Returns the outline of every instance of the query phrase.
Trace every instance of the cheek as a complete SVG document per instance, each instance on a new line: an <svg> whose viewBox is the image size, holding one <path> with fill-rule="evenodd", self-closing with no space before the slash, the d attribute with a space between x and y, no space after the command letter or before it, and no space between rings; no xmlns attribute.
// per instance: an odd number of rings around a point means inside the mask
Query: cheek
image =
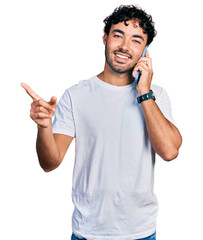
<svg viewBox="0 0 203 240"><path fill-rule="evenodd" d="M140 48L136 47L135 46L132 50L133 54L133 58L137 61L139 60L142 54L142 50Z"/></svg>
<svg viewBox="0 0 203 240"><path fill-rule="evenodd" d="M111 51L113 51L118 48L119 44L119 43L114 40L110 39L108 39L107 44L108 49Z"/></svg>

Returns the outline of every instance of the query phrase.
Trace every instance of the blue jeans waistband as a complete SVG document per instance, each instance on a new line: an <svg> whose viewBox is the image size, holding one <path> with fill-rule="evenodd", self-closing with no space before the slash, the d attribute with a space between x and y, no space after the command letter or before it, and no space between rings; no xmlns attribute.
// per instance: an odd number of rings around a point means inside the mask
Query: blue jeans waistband
<svg viewBox="0 0 203 240"><path fill-rule="evenodd" d="M137 240L156 240L156 231L155 233L145 238L139 239L137 239ZM72 233L71 240L88 240L82 237L77 236L76 234ZM135 240L136 240L136 239L134 239Z"/></svg>

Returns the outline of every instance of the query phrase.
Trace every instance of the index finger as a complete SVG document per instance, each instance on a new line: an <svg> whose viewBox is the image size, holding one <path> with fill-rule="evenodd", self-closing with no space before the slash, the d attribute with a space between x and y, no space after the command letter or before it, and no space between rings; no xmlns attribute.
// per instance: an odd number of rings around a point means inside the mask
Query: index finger
<svg viewBox="0 0 203 240"><path fill-rule="evenodd" d="M34 100L38 100L42 98L34 92L27 84L22 82L21 85L26 91L30 97Z"/></svg>

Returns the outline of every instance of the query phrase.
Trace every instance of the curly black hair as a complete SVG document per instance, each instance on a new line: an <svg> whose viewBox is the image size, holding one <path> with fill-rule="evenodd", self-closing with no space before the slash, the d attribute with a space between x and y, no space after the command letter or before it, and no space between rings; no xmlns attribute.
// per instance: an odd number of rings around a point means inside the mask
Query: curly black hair
<svg viewBox="0 0 203 240"><path fill-rule="evenodd" d="M124 22L124 23L127 27L128 24L126 22L130 20L138 20L140 26L148 36L147 45L151 45L150 44L153 40L153 39L157 34L157 32L154 27L154 23L152 20L152 16L147 14L146 12L139 7L138 6L130 5L122 5L117 8L114 11L111 15L105 18L103 22L105 23L104 31L108 36L111 26L114 24L125 21Z"/></svg>

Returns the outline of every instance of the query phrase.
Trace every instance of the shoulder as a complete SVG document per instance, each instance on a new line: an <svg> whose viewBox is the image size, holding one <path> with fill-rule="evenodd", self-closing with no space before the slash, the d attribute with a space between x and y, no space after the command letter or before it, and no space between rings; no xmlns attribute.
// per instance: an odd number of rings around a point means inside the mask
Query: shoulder
<svg viewBox="0 0 203 240"><path fill-rule="evenodd" d="M77 84L75 84L70 87L66 89L66 92L69 92L71 94L77 93L81 93L81 90L83 93L86 89L87 90L91 89L91 87L94 82L93 79L94 81L94 77L84 80L80 80Z"/></svg>

